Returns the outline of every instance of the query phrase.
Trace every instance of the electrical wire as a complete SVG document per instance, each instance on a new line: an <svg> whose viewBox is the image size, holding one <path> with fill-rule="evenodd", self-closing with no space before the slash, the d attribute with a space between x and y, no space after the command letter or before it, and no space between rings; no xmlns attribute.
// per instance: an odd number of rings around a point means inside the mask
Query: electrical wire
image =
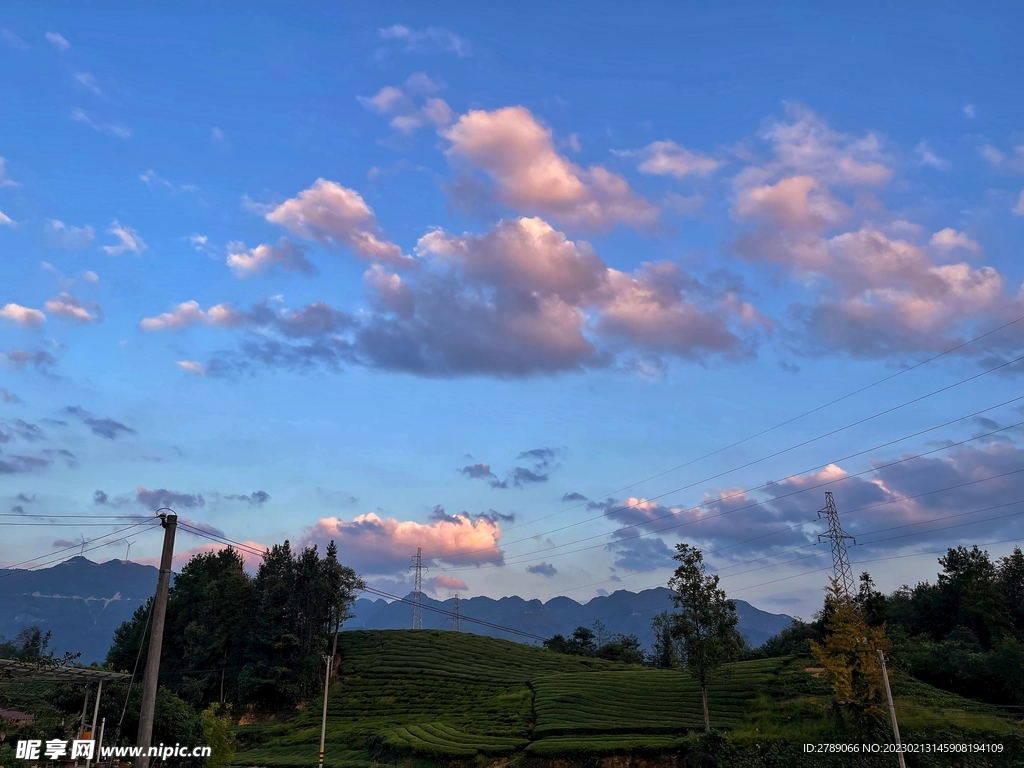
<svg viewBox="0 0 1024 768"><path fill-rule="evenodd" d="M718 479L741 469L748 468L767 460L862 424L900 409L1002 369L1024 359L1024 354L1011 360L954 383L838 428L733 468L671 490L648 497L646 501L657 499ZM919 435L980 414L1022 399L1024 396L1019 396L946 423L896 440L868 450L872 450ZM532 536L507 542L504 546L530 541L574 527L592 522L589 518ZM488 551L492 548L478 548L444 555L445 559ZM635 504L621 506L605 511L605 515L618 511L624 511L635 508ZM835 461L841 461L861 454L854 454ZM436 555L429 559L436 559Z"/></svg>
<svg viewBox="0 0 1024 768"><path fill-rule="evenodd" d="M832 465L920 435L976 415L972 414L862 451L816 466L786 477L777 482L772 481L758 486L718 497L714 500L638 522L622 526L614 531L599 533L549 548L542 554L534 557L505 560L503 564L520 564L559 557L606 546L601 544L560 552L554 551L564 547L614 535L622 531L640 528L665 519L677 519L680 515L716 505L731 498L743 497L752 492L805 475ZM836 484L886 468L911 461L1016 428L1024 425L1024 420L1010 425L891 462L875 465L868 469L816 484L802 487L794 491L773 497L774 501ZM620 538L616 543L628 542L688 525L714 519L759 506L763 503L758 501L742 506L678 523L627 538ZM499 566L488 564L473 566L458 566L441 570L447 572L453 572ZM646 501L660 498L656 496Z"/></svg>
<svg viewBox="0 0 1024 768"><path fill-rule="evenodd" d="M612 491L604 495L609 496L645 483L719 454L788 425L898 377L903 375L1010 327L1024 320L1024 315L952 347L942 352L850 392L837 398L747 437L661 472ZM526 525L546 519L549 519L584 506L584 502L530 521Z"/></svg>

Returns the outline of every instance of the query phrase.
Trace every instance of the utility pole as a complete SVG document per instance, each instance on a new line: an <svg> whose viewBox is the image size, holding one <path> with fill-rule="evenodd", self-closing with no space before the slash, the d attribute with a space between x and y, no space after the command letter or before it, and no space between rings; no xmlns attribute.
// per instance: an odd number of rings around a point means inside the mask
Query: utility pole
<svg viewBox="0 0 1024 768"><path fill-rule="evenodd" d="M854 537L847 534L842 530L832 492L825 492L826 507L818 512L819 519L824 516L828 518L829 530L827 534L818 534L819 543L822 539L830 539L831 545L835 578L847 597L852 597L855 590L854 581L846 547L847 538L855 543Z"/></svg>
<svg viewBox="0 0 1024 768"><path fill-rule="evenodd" d="M425 568L422 563L422 550L419 546L416 553L412 558L412 563L409 570L415 570L415 580L413 598L412 629L422 629L422 572Z"/></svg>
<svg viewBox="0 0 1024 768"><path fill-rule="evenodd" d="M326 668L323 703L322 714L322 724L319 747L318 767L322 768L324 763L326 723L328 702L328 694L330 678L333 664L333 656L324 655L323 658L326 664Z"/></svg>
<svg viewBox="0 0 1024 768"><path fill-rule="evenodd" d="M899 763L900 768L906 768L904 756L901 750L901 740L897 720L886 664L884 652L879 648L878 655L880 660L887 699L892 722Z"/></svg>
<svg viewBox="0 0 1024 768"><path fill-rule="evenodd" d="M452 622L452 630L457 632L460 631L460 621L461 617L460 612L460 601L459 594L455 593Z"/></svg>
<svg viewBox="0 0 1024 768"><path fill-rule="evenodd" d="M137 746L142 748L142 752L135 762L135 768L148 768L150 760L148 753L151 744L164 628L171 570L177 516L172 510L164 508L171 514L165 514L163 509L158 511L164 533L164 540L157 586L154 600L151 632L144 677L137 742Z"/></svg>
<svg viewBox="0 0 1024 768"><path fill-rule="evenodd" d="M90 739L96 743L94 750L94 755L97 762L99 761L99 751L96 730L103 681L101 678L98 682L91 727L90 728ZM92 762L92 758L86 760L86 768L90 768Z"/></svg>
<svg viewBox="0 0 1024 768"><path fill-rule="evenodd" d="M319 752L319 761L318 765L322 768L324 760L327 711L328 703L328 695L330 679L332 675L337 649L337 641L341 618L340 609L335 605L336 616L335 620L336 623L331 656L323 656L327 665L327 670L325 680L323 705L322 714L322 722Z"/></svg>

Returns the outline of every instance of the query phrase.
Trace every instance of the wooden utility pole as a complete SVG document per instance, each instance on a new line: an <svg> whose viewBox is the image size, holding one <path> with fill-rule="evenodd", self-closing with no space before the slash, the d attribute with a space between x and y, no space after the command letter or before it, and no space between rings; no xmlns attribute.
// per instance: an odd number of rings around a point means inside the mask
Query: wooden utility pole
<svg viewBox="0 0 1024 768"><path fill-rule="evenodd" d="M144 751L136 759L135 768L148 768L150 761L148 750L152 743L152 735L165 619L177 518L173 510L166 510L171 514L164 514L162 510L158 510L164 532L164 540L157 586L154 599L152 625L144 677L137 744Z"/></svg>
<svg viewBox="0 0 1024 768"><path fill-rule="evenodd" d="M99 751L96 730L103 681L101 678L98 682L91 727L90 730L90 739L98 745L94 747L94 758L99 763ZM86 759L86 768L90 768L93 758Z"/></svg>
<svg viewBox="0 0 1024 768"><path fill-rule="evenodd" d="M888 676L884 652L879 648L878 653L881 665L886 694L894 732L895 741L900 768L906 768L905 758L901 749L901 742L893 699Z"/></svg>

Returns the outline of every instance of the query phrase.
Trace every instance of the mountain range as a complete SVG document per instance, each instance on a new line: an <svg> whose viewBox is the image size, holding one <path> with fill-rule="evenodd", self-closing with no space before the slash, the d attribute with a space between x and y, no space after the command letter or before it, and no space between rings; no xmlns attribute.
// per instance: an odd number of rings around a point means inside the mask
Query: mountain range
<svg viewBox="0 0 1024 768"><path fill-rule="evenodd" d="M120 560L97 563L82 557L74 557L53 567L36 570L0 570L0 635L13 639L22 628L33 626L52 633L51 646L59 655L67 651L82 653L81 662L103 661L116 628L154 593L157 577L156 567ZM559 634L568 635L578 626L592 627L599 620L608 634L636 634L645 650L652 644L651 618L659 612L671 609L670 590L662 587L634 593L622 590L581 603L564 596L543 602L514 596L501 598L475 597L460 600L461 630L523 642L537 642L518 634L475 623L475 619L544 638ZM411 627L411 605L402 602L359 598L354 604L354 615L344 624L344 629L393 629ZM786 627L793 619L789 616L764 612L744 601L735 600L741 633L752 647L760 644ZM452 628L452 619L436 610L452 612L455 599L439 600L423 595L423 628Z"/></svg>

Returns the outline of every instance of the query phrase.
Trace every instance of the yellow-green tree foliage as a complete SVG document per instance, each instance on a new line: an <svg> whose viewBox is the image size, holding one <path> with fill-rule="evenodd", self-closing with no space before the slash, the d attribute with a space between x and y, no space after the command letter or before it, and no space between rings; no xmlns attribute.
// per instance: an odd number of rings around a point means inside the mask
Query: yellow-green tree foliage
<svg viewBox="0 0 1024 768"><path fill-rule="evenodd" d="M211 754L206 760L206 768L227 768L231 765L234 755L234 747L229 728L230 724L229 717L224 713L221 706L214 704L203 711L201 715L204 745L211 747Z"/></svg>
<svg viewBox="0 0 1024 768"><path fill-rule="evenodd" d="M841 706L874 709L873 702L879 701L884 694L884 683L877 650L889 651L889 643L885 635L885 626L869 627L859 607L853 599L845 594L833 578L825 602L825 611L828 616L825 627L825 638L822 644L811 641L812 652L831 680L836 703Z"/></svg>

